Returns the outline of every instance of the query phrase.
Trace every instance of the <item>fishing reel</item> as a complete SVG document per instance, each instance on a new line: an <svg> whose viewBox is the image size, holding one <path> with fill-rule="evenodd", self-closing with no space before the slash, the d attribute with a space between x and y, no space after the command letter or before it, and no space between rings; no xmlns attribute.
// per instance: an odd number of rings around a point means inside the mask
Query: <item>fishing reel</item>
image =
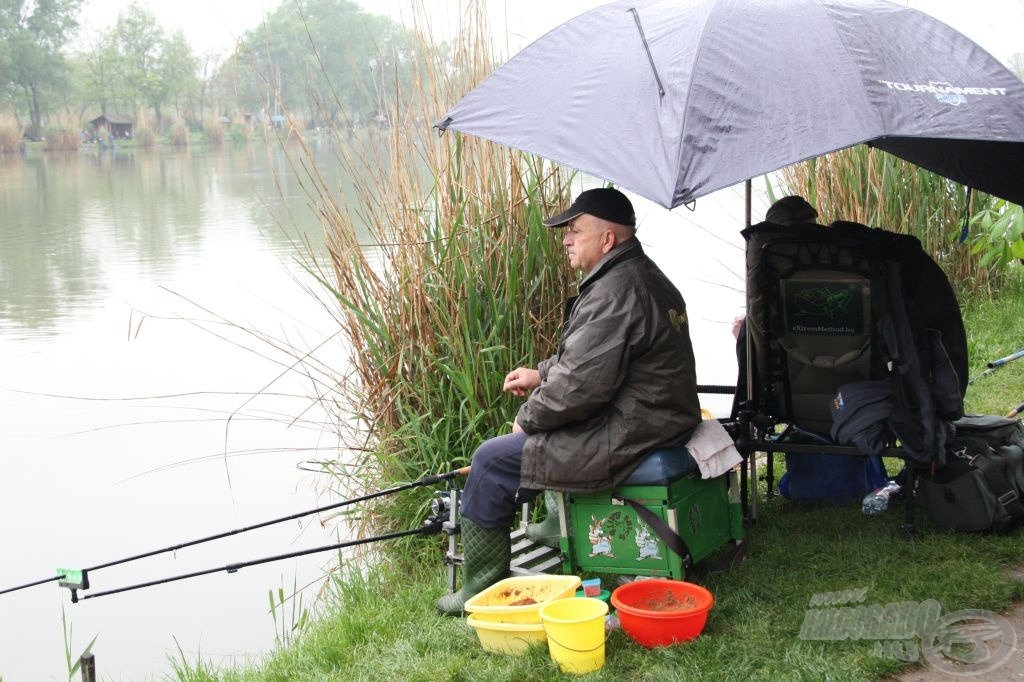
<svg viewBox="0 0 1024 682"><path fill-rule="evenodd" d="M461 490L450 490L436 491L430 505L431 513L429 521L436 521L441 523L441 531L450 536L454 536L459 533L459 497Z"/></svg>
<svg viewBox="0 0 1024 682"><path fill-rule="evenodd" d="M440 524L440 531L448 535L448 548L444 557L444 562L447 567L449 590L454 592L456 585L456 566L463 564L463 557L457 550L457 536L460 532L459 517L461 489L452 489L436 492L431 502L431 513L433 519L443 519Z"/></svg>
<svg viewBox="0 0 1024 682"><path fill-rule="evenodd" d="M451 496L450 491L436 491L430 505L431 514L431 518L442 518L450 515L451 505Z"/></svg>

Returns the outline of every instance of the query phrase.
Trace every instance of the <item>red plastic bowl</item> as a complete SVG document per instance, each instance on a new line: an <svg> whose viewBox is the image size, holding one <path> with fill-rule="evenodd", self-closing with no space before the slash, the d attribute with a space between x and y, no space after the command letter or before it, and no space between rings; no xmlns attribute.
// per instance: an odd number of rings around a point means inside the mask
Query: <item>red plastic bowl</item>
<svg viewBox="0 0 1024 682"><path fill-rule="evenodd" d="M621 626L628 636L642 646L649 648L669 645L694 639L704 630L708 613L714 602L714 596L706 589L693 583L663 579L636 580L619 587L611 594L611 603L616 609Z"/></svg>

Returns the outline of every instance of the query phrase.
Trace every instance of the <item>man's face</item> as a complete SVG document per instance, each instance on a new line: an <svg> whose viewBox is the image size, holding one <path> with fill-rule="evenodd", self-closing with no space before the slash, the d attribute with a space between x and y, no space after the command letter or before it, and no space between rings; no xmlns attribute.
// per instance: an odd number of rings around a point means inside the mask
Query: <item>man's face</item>
<svg viewBox="0 0 1024 682"><path fill-rule="evenodd" d="M588 214L582 214L568 223L562 242L566 249L567 254L571 266L587 274L595 267L600 260L614 245L611 232L604 221Z"/></svg>

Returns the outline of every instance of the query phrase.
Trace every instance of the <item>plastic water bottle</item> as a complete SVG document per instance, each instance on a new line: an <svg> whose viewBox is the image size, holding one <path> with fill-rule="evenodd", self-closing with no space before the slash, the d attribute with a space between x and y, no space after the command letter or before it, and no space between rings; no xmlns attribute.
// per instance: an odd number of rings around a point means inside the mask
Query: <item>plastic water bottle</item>
<svg viewBox="0 0 1024 682"><path fill-rule="evenodd" d="M887 485L876 489L864 497L862 503L862 513L872 515L883 513L887 509L891 496L901 490L901 486L894 481L890 481Z"/></svg>

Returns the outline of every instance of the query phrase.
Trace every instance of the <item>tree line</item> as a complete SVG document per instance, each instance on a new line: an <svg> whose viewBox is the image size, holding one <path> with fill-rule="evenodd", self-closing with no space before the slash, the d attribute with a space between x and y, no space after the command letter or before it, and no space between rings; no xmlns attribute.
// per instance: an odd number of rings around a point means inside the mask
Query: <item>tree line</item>
<svg viewBox="0 0 1024 682"><path fill-rule="evenodd" d="M339 124L356 125L383 122L397 92L411 81L413 62L422 49L405 28L385 17L369 14L350 0L288 0L226 50L227 55L197 54L181 30L162 27L152 12L134 2L120 12L115 24L92 35L81 35L80 22L83 0L0 0L0 105L28 136L42 135L48 128L74 126L101 114L152 116L159 126L172 119L200 128L209 120L249 115L267 120L288 114L316 125Z"/></svg>
<svg viewBox="0 0 1024 682"><path fill-rule="evenodd" d="M361 125L384 122L399 93L412 84L417 59L440 57L400 25L385 17L369 14L350 0L288 0L221 54L197 54L180 29L161 27L153 13L134 2L121 11L114 25L90 35L81 35L80 18L84 0L0 0L0 110L13 118L17 128L30 136L42 135L47 128L75 129L84 121L101 114L153 116L158 127L172 119L200 129L212 119L251 117L266 121L286 114L314 125ZM1024 54L1016 54L1010 66L1019 75L1024 74ZM448 62L452 73L465 66Z"/></svg>

